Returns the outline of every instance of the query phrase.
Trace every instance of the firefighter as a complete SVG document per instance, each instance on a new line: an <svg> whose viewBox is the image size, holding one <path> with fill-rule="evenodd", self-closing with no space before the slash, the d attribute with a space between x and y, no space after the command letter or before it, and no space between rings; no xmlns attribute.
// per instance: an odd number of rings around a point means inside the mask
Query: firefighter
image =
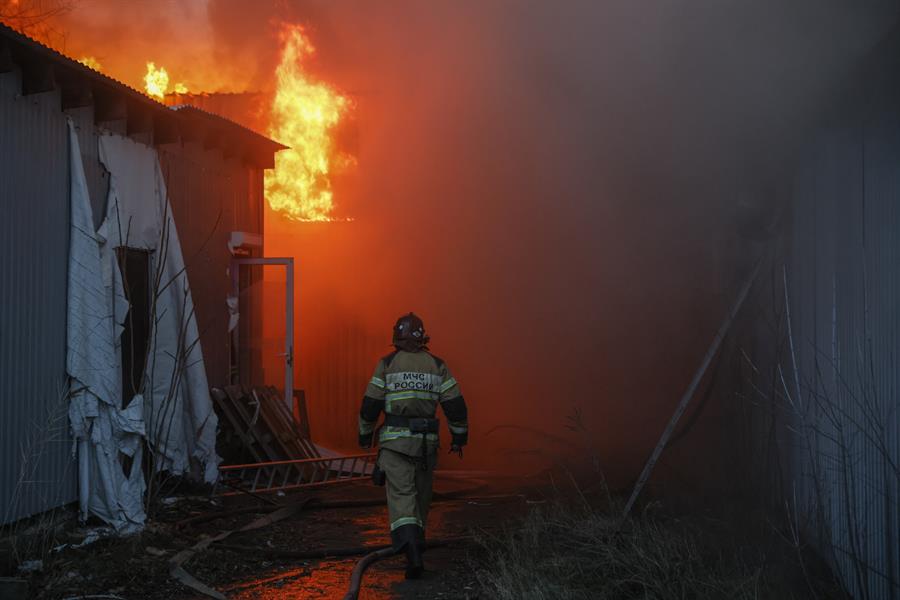
<svg viewBox="0 0 900 600"><path fill-rule="evenodd" d="M415 579L422 575L426 521L432 494L433 473L437 460L439 420L434 417L439 404L448 422L451 439L450 452L462 457L462 450L468 441L467 408L459 387L444 361L430 353L427 346L429 341L422 320L412 312L397 319L393 332L394 351L380 360L366 389L359 417L359 444L368 449L373 443L376 422L381 412L386 414L377 436L379 447L375 480L380 472L385 483L392 543L397 552L405 551L407 558L406 578Z"/></svg>

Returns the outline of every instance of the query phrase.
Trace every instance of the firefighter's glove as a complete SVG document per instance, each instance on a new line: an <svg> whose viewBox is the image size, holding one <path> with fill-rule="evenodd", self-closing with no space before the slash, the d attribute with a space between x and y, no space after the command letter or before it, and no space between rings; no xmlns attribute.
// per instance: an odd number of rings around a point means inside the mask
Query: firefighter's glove
<svg viewBox="0 0 900 600"><path fill-rule="evenodd" d="M454 453L458 455L461 460L463 457L463 446L455 444L452 444L450 448L449 453Z"/></svg>
<svg viewBox="0 0 900 600"><path fill-rule="evenodd" d="M373 435L369 434L363 435L361 434L358 441L359 445L362 449L369 449L372 447L373 439Z"/></svg>

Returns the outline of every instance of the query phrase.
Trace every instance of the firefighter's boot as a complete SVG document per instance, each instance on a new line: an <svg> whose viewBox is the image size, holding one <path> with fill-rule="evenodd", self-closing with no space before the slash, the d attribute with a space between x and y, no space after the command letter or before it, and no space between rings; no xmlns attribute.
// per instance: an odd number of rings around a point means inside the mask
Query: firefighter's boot
<svg viewBox="0 0 900 600"><path fill-rule="evenodd" d="M415 524L408 524L399 527L392 532L392 539L395 550L399 551L405 551L407 559L407 565L405 575L407 579L417 579L421 577L424 571L424 566L422 553L424 549L422 528Z"/></svg>

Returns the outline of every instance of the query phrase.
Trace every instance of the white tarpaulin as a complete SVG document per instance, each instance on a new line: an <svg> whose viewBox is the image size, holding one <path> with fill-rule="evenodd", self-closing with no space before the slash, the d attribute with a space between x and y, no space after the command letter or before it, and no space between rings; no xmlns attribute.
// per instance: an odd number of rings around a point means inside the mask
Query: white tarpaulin
<svg viewBox="0 0 900 600"><path fill-rule="evenodd" d="M147 440L155 469L179 475L187 474L207 482L215 481L219 460L215 452L216 415L212 409L186 271L156 151L122 136L106 135L100 137L100 158L110 175L106 217L96 232L75 127L70 121L71 225L68 302L68 372L72 379L70 421L79 449L80 495L82 514L93 513L123 532L138 530L144 522L143 440ZM150 345L141 394L123 399L121 335L128 309L116 249L122 247L150 251Z"/></svg>

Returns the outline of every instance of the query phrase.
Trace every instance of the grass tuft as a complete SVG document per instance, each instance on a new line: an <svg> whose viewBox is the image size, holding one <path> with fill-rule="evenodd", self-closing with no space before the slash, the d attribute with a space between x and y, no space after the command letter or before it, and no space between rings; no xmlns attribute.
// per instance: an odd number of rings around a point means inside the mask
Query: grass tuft
<svg viewBox="0 0 900 600"><path fill-rule="evenodd" d="M628 519L619 527L619 516L557 502L533 510L523 521L495 535L481 533L477 539L483 550L474 568L485 596L502 600L553 600L686 599L753 599L771 596L761 594L763 561L745 559L739 549L725 549L708 539L707 533L690 521L643 515Z"/></svg>

